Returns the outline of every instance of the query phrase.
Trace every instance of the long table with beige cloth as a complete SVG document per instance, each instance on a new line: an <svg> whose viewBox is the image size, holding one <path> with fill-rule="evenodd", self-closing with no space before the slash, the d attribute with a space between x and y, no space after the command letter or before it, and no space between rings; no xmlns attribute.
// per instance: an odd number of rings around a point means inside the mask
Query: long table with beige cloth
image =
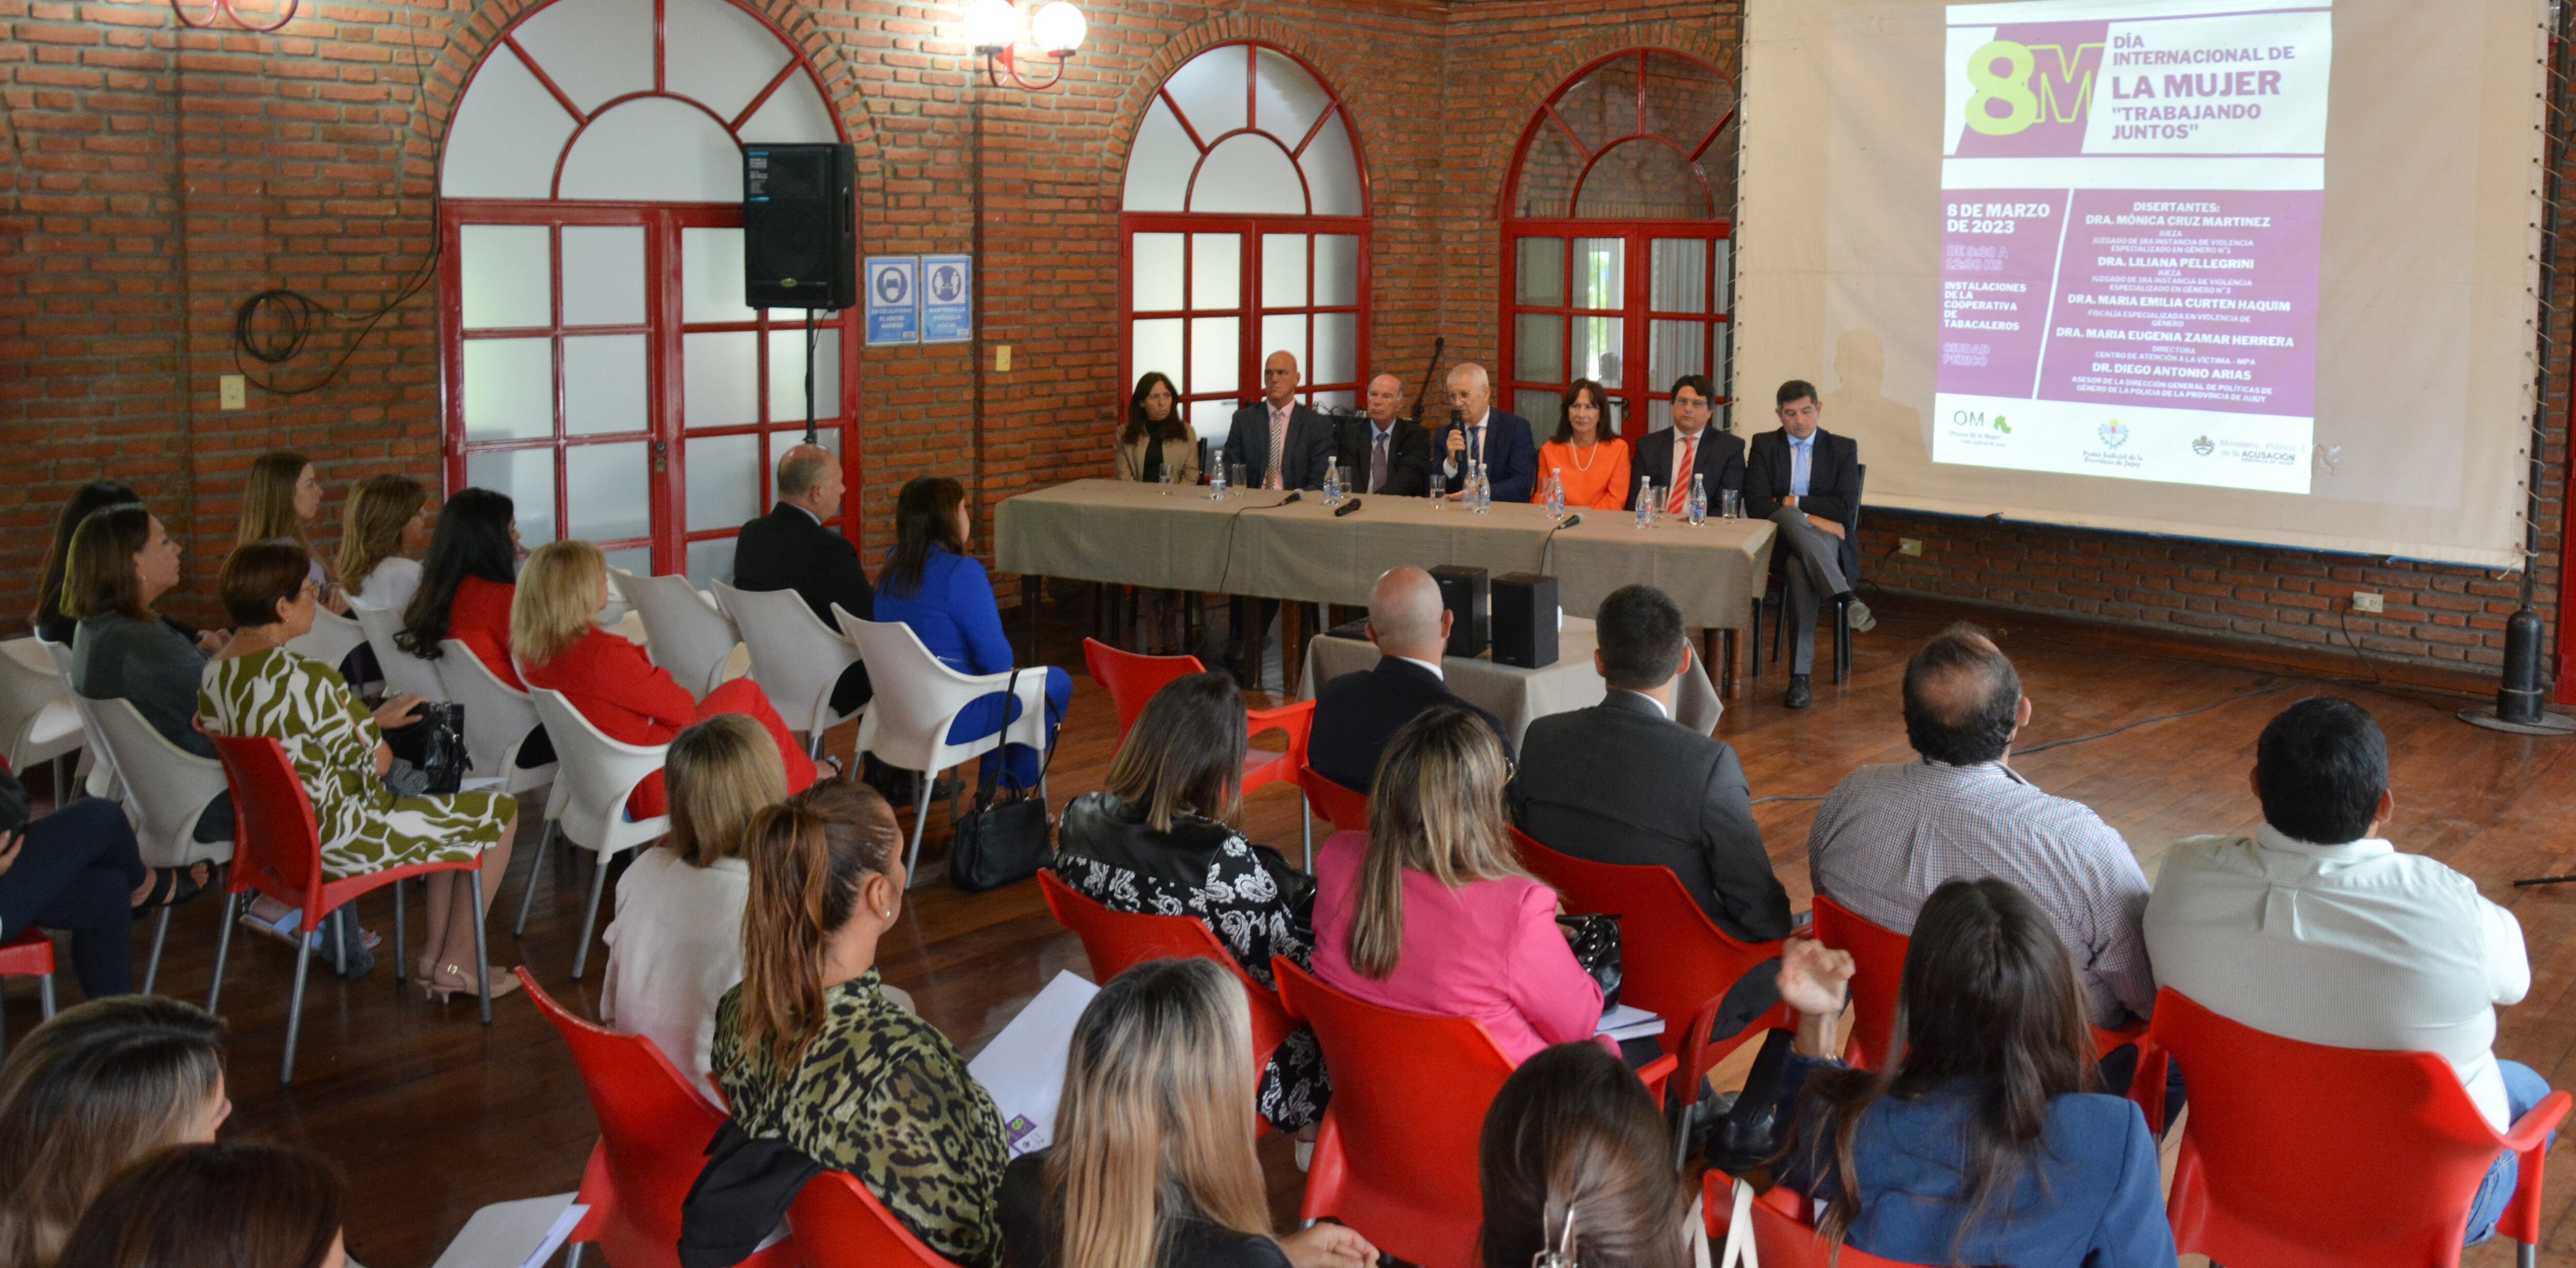
<svg viewBox="0 0 2576 1268"><path fill-rule="evenodd" d="M1609 593L1631 583L1653 584L1675 598L1689 627L1730 631L1748 628L1769 567L1775 529L1767 520L1711 520L1696 526L1671 518L1640 530L1629 513L1586 509L1577 525L1559 528L1540 505L1498 504L1481 516L1456 503L1364 494L1359 510L1339 517L1311 490L1289 505L1276 490L1237 490L1216 501L1201 487L1084 478L1010 497L995 509L995 550L998 570L1027 576L1361 606L1379 574L1396 566L1466 565L1493 573L1543 573L1558 578L1560 606L1568 615L1590 617Z"/></svg>
<svg viewBox="0 0 2576 1268"><path fill-rule="evenodd" d="M1495 714L1517 753L1528 725L1537 718L1597 705L1606 697L1606 684L1594 665L1597 637L1594 621L1566 615L1559 634L1560 656L1553 664L1532 669L1500 664L1488 658L1442 657L1443 677L1453 695ZM1365 640L1327 634L1308 643L1301 697L1312 699L1322 684L1343 674L1367 670L1380 660L1376 647ZM1724 710L1716 692L1695 658L1682 675L1674 700L1676 719L1703 735L1713 732Z"/></svg>

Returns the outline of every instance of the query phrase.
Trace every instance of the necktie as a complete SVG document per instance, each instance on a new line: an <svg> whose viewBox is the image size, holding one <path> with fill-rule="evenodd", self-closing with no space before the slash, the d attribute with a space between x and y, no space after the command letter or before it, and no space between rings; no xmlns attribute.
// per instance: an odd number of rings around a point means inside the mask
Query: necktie
<svg viewBox="0 0 2576 1268"><path fill-rule="evenodd" d="M1469 457L1474 461L1482 463L1482 455L1483 425L1479 424L1470 429L1470 438Z"/></svg>
<svg viewBox="0 0 2576 1268"><path fill-rule="evenodd" d="M1275 490L1284 488L1283 477L1285 437L1288 429L1287 421L1274 413L1271 419L1271 442L1265 487Z"/></svg>
<svg viewBox="0 0 2576 1268"><path fill-rule="evenodd" d="M1682 438L1682 449L1674 470L1668 502L1668 512L1675 515L1685 514L1688 485L1695 457L1696 436Z"/></svg>
<svg viewBox="0 0 2576 1268"><path fill-rule="evenodd" d="M1379 431L1374 435L1368 489L1370 493L1380 492L1385 482L1388 460L1388 439L1385 432Z"/></svg>

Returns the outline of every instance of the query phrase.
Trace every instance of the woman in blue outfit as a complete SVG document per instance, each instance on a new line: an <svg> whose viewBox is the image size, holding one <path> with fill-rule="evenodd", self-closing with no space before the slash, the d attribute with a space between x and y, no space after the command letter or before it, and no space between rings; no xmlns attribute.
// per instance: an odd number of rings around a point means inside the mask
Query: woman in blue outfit
<svg viewBox="0 0 2576 1268"><path fill-rule="evenodd" d="M897 505L897 538L879 577L875 620L907 624L933 656L954 670L973 675L1001 674L1013 668L1013 650L1005 635L995 594L984 566L968 553L969 526L961 484L952 478L924 476L907 483ZM947 739L958 744L994 734L1024 712L1019 699L995 693L977 701L959 716ZM982 787L990 788L1000 764L1023 789L1034 789L1043 756L1030 746L1013 743L985 757L978 773ZM1071 678L1063 668L1043 667L1047 704L1046 732L1050 746L1070 704Z"/></svg>
<svg viewBox="0 0 2576 1268"><path fill-rule="evenodd" d="M1780 1167L1781 1182L1824 1204L1816 1223L1825 1239L1900 1262L2026 1268L2171 1268L2177 1256L2160 1192L2156 1143L2138 1109L2127 1100L2095 1093L2094 1055L2082 996L2064 946L2032 899L2006 880L1987 878L1942 884L1920 911L1904 965L1892 1048L1902 1055L1880 1073L1846 1069L1838 1062L1837 1026L1854 966L1848 955L1800 938L1787 943L1778 980L1783 999L1801 1015L1785 1094L1794 1099L1794 1131Z"/></svg>

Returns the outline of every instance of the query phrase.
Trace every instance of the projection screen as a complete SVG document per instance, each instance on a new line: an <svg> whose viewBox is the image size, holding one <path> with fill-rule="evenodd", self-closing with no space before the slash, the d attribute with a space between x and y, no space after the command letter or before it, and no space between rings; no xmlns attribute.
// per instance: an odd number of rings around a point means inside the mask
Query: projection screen
<svg viewBox="0 0 2576 1268"><path fill-rule="evenodd" d="M1858 439L1870 505L2518 568L2534 373L2546 0L1751 0L1744 57L1734 384L1740 430L1766 429L1777 385L1800 378L1820 388L1824 428Z"/></svg>

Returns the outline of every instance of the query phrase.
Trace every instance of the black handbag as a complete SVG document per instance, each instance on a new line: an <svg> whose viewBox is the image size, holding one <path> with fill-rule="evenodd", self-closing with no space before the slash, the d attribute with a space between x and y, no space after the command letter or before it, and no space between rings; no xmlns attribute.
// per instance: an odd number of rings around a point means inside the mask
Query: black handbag
<svg viewBox="0 0 2576 1268"><path fill-rule="evenodd" d="M948 874L952 885L964 893L982 893L1032 877L1052 859L1052 825L1043 797L1028 794L1005 770L994 791L979 794L974 808L961 815L953 826ZM1051 764L1060 717L1054 715L1051 699L1045 703L1050 739L1041 767L1040 782ZM1008 697L1016 700L1016 669L1005 689Z"/></svg>
<svg viewBox="0 0 2576 1268"><path fill-rule="evenodd" d="M416 708L412 724L385 731L385 740L395 757L416 771L421 784L416 794L450 794L458 792L470 764L464 741L462 703L424 702ZM414 793L410 788L397 788L397 792Z"/></svg>
<svg viewBox="0 0 2576 1268"><path fill-rule="evenodd" d="M1559 914L1556 919L1578 963L1600 986L1605 1010L1617 1005L1624 978L1618 916L1603 914Z"/></svg>

